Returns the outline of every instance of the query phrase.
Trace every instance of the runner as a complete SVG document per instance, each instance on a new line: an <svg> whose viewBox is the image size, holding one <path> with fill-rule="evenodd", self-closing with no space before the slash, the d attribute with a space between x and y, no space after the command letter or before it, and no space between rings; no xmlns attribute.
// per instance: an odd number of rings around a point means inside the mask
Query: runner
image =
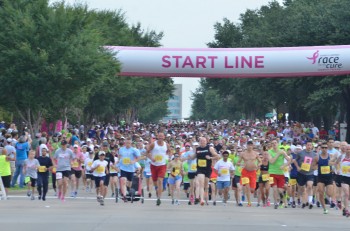
<svg viewBox="0 0 350 231"><path fill-rule="evenodd" d="M71 172L71 161L73 161L75 157L74 153L69 149L67 147L67 141L62 139L61 144L61 148L57 149L53 158L54 158L54 166L56 169L56 177L58 184L58 198L63 202L64 202L68 184L68 179L70 178Z"/></svg>
<svg viewBox="0 0 350 231"><path fill-rule="evenodd" d="M240 165L244 160L244 166L242 170L240 183L242 184L248 201L248 207L251 207L251 193L253 194L255 190L256 186L256 172L258 168L259 170L261 163L261 161L257 152L253 151L253 142L248 140L247 145L247 150L244 152L242 154L237 162L237 165Z"/></svg>
<svg viewBox="0 0 350 231"><path fill-rule="evenodd" d="M295 160L298 153L302 151L302 147L301 145L297 145L294 150L295 151L291 153L292 162L291 167L292 168L290 172L290 179L289 183L291 187L291 195L290 200L292 208L296 208L295 196L297 192L297 178L298 172L297 168L294 163L294 159ZM300 196L299 194L298 196Z"/></svg>
<svg viewBox="0 0 350 231"><path fill-rule="evenodd" d="M268 171L269 169L269 155L266 149L266 147L265 146L263 150L262 163L260 169L259 185L261 200L262 198L263 207L270 206L269 194L270 190L269 178L270 176Z"/></svg>
<svg viewBox="0 0 350 231"><path fill-rule="evenodd" d="M328 214L328 210L326 209L324 197L326 192L326 196L333 198L333 181L331 173L331 165L335 165L329 160L331 160L330 155L327 151L327 144L325 141L321 146L321 153L320 155L315 157L315 160L318 166L318 181L317 185L319 194L319 200L321 204L324 211L324 214Z"/></svg>
<svg viewBox="0 0 350 231"><path fill-rule="evenodd" d="M211 200L213 201L213 205L216 206L217 188L216 186L218 175L215 170L214 167L214 166L216 162L214 159L212 162L211 173L209 181L209 185L208 194L209 200ZM206 205L209 205L208 201L206 199Z"/></svg>
<svg viewBox="0 0 350 231"><path fill-rule="evenodd" d="M242 166L244 166L244 164L243 160L239 166L237 163L240 158L240 156L243 151L241 147L237 147L237 152L233 160L233 162L235 169L235 174L233 179L232 180L232 187L234 191L237 206L241 207L242 205L243 207L241 200L242 199L241 197L242 187L240 182L241 178Z"/></svg>
<svg viewBox="0 0 350 231"><path fill-rule="evenodd" d="M53 165L51 158L48 155L48 149L46 148L42 148L41 153L41 157L40 155L37 159L40 165L38 169L38 177L37 181L38 199L41 200L41 198L44 202L46 199L46 195L48 191L49 177L49 169L51 169Z"/></svg>
<svg viewBox="0 0 350 231"><path fill-rule="evenodd" d="M218 175L217 182L216 186L219 191L219 194L223 194L223 203L225 206L228 200L228 193L230 188L230 184L231 176L234 176L234 171L235 169L232 163L233 162L228 161L229 151L225 151L221 154L223 158L216 163L214 167L215 170Z"/></svg>
<svg viewBox="0 0 350 231"><path fill-rule="evenodd" d="M174 160L171 160L168 165L168 171L170 171L169 177L168 180L170 191L172 201L173 206L174 204L179 205L180 189L181 184L182 180L183 170L182 162L181 162L179 154L175 154L174 156Z"/></svg>
<svg viewBox="0 0 350 231"><path fill-rule="evenodd" d="M112 193L111 196L112 198L118 195L118 191L120 187L118 187L119 183L119 179L118 175L119 169L118 167L119 163L119 159L117 153L117 148L115 147L116 148L111 149L111 153L114 157L114 161L115 165L111 165L110 168L110 179L111 185L110 183Z"/></svg>
<svg viewBox="0 0 350 231"><path fill-rule="evenodd" d="M152 179L156 188L157 194L157 200L156 204L158 207L161 203L161 197L163 190L163 179L166 173L167 168L166 161L169 157L170 153L170 145L165 142L164 141L165 136L163 132L159 133L158 132L157 141L154 142L150 144L147 150L147 156L151 161L150 170L151 168Z"/></svg>
<svg viewBox="0 0 350 231"><path fill-rule="evenodd" d="M84 163L85 167L86 183L86 192L90 192L92 191L94 178L92 174L91 167L94 160L94 154L92 150L91 152L90 150L89 155L85 160Z"/></svg>
<svg viewBox="0 0 350 231"><path fill-rule="evenodd" d="M181 160L183 161L187 161L188 167L188 177L190 186L189 195L189 200L188 205L192 205L196 202L197 203L199 203L199 196L198 189L199 191L198 182L196 178L197 172L197 161L195 157L195 153L191 150L190 149L190 144L186 142L185 147L185 153L181 156Z"/></svg>
<svg viewBox="0 0 350 231"><path fill-rule="evenodd" d="M135 163L139 161L140 157L140 153L139 150L131 146L132 142L131 138L127 138L125 141L125 146L121 147L119 150L119 156L118 156L120 160L118 166L119 167L121 176L120 177L120 186L121 192L124 202L127 202L127 192L129 192L131 187L132 181L135 171Z"/></svg>
<svg viewBox="0 0 350 231"><path fill-rule="evenodd" d="M104 183L106 179L106 175L108 172L108 163L105 159L105 155L106 155L104 151L101 151L98 153L99 159L94 161L91 167L91 171L93 171L93 175L95 180L95 184L97 197L97 200L103 207L104 203L104 199L107 192L104 192L108 189L107 188Z"/></svg>
<svg viewBox="0 0 350 231"><path fill-rule="evenodd" d="M35 187L37 179L38 176L37 171L40 166L40 165L37 159L33 158L35 157L35 152L36 151L33 150L29 151L28 160L27 158L24 162L23 173L25 176L28 189L27 194L28 198L29 197L31 196L31 200L35 200L35 196L34 195L35 191Z"/></svg>
<svg viewBox="0 0 350 231"><path fill-rule="evenodd" d="M7 153L6 149L5 148L1 150L0 151L1 155L0 156L0 176L2 180L5 190L6 195L8 195L8 189L10 188L11 178L11 166L10 161L14 161L15 159L10 157ZM1 200L1 196L0 198Z"/></svg>
<svg viewBox="0 0 350 231"><path fill-rule="evenodd" d="M350 181L350 145L347 145L345 148L346 152L344 156L339 156L336 163L340 163L342 179L342 183L341 183L343 194L342 193L343 198L342 198L344 205L343 212L343 216L349 217L350 215L348 208L349 208L349 197L350 191L349 193Z"/></svg>
<svg viewBox="0 0 350 231"><path fill-rule="evenodd" d="M297 154L296 159L292 161L295 165L298 171L297 180L299 192L298 192L302 198L302 209L309 205L309 209L313 208L312 202L313 196L313 192L312 190L314 178L313 172L316 165L314 160L316 156L316 154L313 150L313 145L311 141L306 142L306 149ZM306 186L306 191L305 189Z"/></svg>
<svg viewBox="0 0 350 231"><path fill-rule="evenodd" d="M203 206L205 202L204 201L204 200L208 201L208 191L209 179L211 175L212 169L212 160L214 159L216 160L220 158L220 157L216 152L214 148L207 145L207 141L205 137L200 137L199 140L199 145L195 150L197 161L197 176L199 184L199 195L201 202L199 203ZM206 197L204 197L205 195L206 193ZM194 156L193 159L195 158Z"/></svg>
<svg viewBox="0 0 350 231"><path fill-rule="evenodd" d="M269 168L268 173L269 171L271 182L273 179L273 183L271 185L273 189L274 204L274 208L277 210L278 206L283 207L283 203L285 203L284 205L285 209L287 206L286 202L284 200L284 189L285 181L284 170L287 166L288 169L290 163L290 159L286 152L280 149L279 149L277 140L273 140L271 143L273 148L268 151L269 155ZM284 159L286 159L288 163L284 163ZM279 194L279 198L278 200L278 196Z"/></svg>
<svg viewBox="0 0 350 231"><path fill-rule="evenodd" d="M71 183L71 197L76 197L78 192L79 186L79 181L82 176L82 165L84 162L84 156L80 149L79 145L75 144L73 147L73 152L75 156L75 157L71 164L72 168L71 169L71 179L70 177Z"/></svg>

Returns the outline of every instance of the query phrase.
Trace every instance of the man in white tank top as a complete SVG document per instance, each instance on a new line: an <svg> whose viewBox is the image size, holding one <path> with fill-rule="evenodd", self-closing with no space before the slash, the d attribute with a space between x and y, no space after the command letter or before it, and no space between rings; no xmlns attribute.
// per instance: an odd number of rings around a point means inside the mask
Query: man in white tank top
<svg viewBox="0 0 350 231"><path fill-rule="evenodd" d="M147 150L147 156L151 161L150 167L151 169L152 179L156 188L157 192L157 200L156 204L159 206L161 203L160 199L163 189L163 180L166 173L167 164L167 160L169 160L170 152L170 145L165 142L164 141L165 137L164 133L158 133L157 139L158 140L152 143L151 143Z"/></svg>

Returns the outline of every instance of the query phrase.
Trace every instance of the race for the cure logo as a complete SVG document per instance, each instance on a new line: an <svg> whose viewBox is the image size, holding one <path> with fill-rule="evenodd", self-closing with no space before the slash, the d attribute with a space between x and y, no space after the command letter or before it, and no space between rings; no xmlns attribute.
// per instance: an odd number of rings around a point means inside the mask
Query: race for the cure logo
<svg viewBox="0 0 350 231"><path fill-rule="evenodd" d="M338 70L342 69L343 65L341 62L339 54L320 54L320 51L318 50L310 57L306 57L307 59L312 61L312 64L317 64L319 69L319 71L323 71Z"/></svg>

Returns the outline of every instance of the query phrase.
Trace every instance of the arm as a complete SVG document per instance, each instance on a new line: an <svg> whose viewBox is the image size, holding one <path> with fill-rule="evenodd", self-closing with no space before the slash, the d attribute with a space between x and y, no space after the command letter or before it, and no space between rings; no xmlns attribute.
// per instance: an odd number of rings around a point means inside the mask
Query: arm
<svg viewBox="0 0 350 231"><path fill-rule="evenodd" d="M211 151L212 157L210 157L210 159L219 160L220 159L220 155L217 154L216 150L212 147L209 148L210 153Z"/></svg>
<svg viewBox="0 0 350 231"><path fill-rule="evenodd" d="M281 152L279 151L277 152L275 157L272 157L270 153L268 151L269 157L270 158L268 158L270 163L272 164L275 163L279 156L280 156Z"/></svg>
<svg viewBox="0 0 350 231"><path fill-rule="evenodd" d="M146 152L146 157L147 157L153 161L154 163L154 160L151 155L151 151L152 151L154 147L154 143L153 143L149 145Z"/></svg>

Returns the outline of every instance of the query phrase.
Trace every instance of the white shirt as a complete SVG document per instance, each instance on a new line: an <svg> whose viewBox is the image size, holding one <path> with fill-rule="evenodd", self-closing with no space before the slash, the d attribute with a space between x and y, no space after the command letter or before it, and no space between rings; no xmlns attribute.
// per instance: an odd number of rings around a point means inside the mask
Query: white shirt
<svg viewBox="0 0 350 231"><path fill-rule="evenodd" d="M101 162L98 158L98 160L95 160L92 165L91 168L96 168L93 172L93 176L98 177L106 176L106 173L105 173L107 165L108 165L108 162L104 160L102 161ZM99 167L96 166L100 165L99 166Z"/></svg>
<svg viewBox="0 0 350 231"><path fill-rule="evenodd" d="M215 164L214 169L216 169L220 175L220 176L217 177L217 181L230 181L230 171L234 171L235 169L235 168L232 163L227 160L226 162L222 159L221 159Z"/></svg>

